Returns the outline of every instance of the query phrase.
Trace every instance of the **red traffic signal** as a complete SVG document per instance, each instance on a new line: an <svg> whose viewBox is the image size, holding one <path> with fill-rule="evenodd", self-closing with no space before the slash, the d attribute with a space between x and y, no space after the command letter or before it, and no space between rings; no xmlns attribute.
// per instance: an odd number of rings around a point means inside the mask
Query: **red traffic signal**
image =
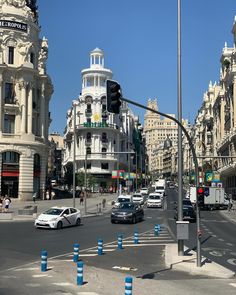
<svg viewBox="0 0 236 295"><path fill-rule="evenodd" d="M204 187L198 187L197 190L197 194L200 195L204 194Z"/></svg>

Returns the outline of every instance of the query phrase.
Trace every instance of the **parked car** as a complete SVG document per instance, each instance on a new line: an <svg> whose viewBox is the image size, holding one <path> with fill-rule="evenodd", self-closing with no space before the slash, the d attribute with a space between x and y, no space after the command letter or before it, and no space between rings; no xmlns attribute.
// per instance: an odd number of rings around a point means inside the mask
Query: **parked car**
<svg viewBox="0 0 236 295"><path fill-rule="evenodd" d="M192 206L194 209L194 207L191 201L189 200L191 199L185 198L181 201L183 202L183 206ZM177 201L176 203L175 201L175 208L173 209L177 209L178 205Z"/></svg>
<svg viewBox="0 0 236 295"><path fill-rule="evenodd" d="M144 196L140 193L134 193L132 197L133 197L133 202L135 203L139 203L137 204L143 205L145 200L144 201Z"/></svg>
<svg viewBox="0 0 236 295"><path fill-rule="evenodd" d="M132 202L122 202L124 203L120 203L117 207L112 209L111 216L111 223L124 222L128 222L135 223L140 220L140 221L144 219L144 212L143 208L139 205Z"/></svg>
<svg viewBox="0 0 236 295"><path fill-rule="evenodd" d="M187 205L183 205L183 220L185 221L196 222L196 213L193 206ZM175 214L174 219L176 219L177 221L178 217L178 211L177 208Z"/></svg>
<svg viewBox="0 0 236 295"><path fill-rule="evenodd" d="M62 229L60 228L76 225L80 225L81 223L81 215L80 210L70 207L52 207L47 210L38 216L34 224L36 228L43 228Z"/></svg>
<svg viewBox="0 0 236 295"><path fill-rule="evenodd" d="M149 195L147 201L147 207L149 208L151 207L162 208L162 195L158 193L152 193L150 194Z"/></svg>

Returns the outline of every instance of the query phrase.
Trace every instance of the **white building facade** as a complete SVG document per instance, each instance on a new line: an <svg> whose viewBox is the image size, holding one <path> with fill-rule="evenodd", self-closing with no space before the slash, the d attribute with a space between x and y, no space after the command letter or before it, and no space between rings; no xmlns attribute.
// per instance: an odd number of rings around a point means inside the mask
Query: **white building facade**
<svg viewBox="0 0 236 295"><path fill-rule="evenodd" d="M121 107L121 111L119 115L108 113L106 105L106 80L112 78L112 71L104 67L104 54L101 49L97 48L90 53L90 67L82 70L82 89L81 93L77 99L73 101L71 109L67 113L67 124L64 135L65 145L64 167L71 165L75 158L76 166L76 172L85 171L85 156L87 153L87 173L93 176L96 181L96 189L102 187L105 189L117 185L117 181L112 178L112 171L118 170L131 171L131 167L130 154L124 152L132 151L132 131L134 127L134 117L127 104L123 102ZM74 137L76 142L74 151Z"/></svg>
<svg viewBox="0 0 236 295"><path fill-rule="evenodd" d="M53 87L50 78L46 72L46 63L48 55L48 43L45 38L40 39L39 35L40 31L36 1L32 1L22 0L14 1L0 0L0 7L1 16L0 25L0 105L1 109L0 114L0 175L1 195L7 194L11 197L18 198L23 200L32 199L32 194L35 192L42 196L44 192L46 174L48 147L48 128L50 123L49 110L49 101L53 91Z"/></svg>

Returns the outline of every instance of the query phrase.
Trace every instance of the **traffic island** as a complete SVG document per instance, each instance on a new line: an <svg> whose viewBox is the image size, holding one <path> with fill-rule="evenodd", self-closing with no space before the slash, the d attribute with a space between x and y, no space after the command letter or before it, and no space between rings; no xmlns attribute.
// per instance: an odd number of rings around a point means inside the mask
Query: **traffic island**
<svg viewBox="0 0 236 295"><path fill-rule="evenodd" d="M22 209L18 209L18 215L32 215L36 213L37 213L37 206L33 205L35 206L26 206Z"/></svg>

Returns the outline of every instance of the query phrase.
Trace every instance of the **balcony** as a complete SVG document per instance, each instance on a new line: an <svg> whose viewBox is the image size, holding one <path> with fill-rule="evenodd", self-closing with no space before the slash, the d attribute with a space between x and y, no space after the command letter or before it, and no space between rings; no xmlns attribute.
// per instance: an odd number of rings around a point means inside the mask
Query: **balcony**
<svg viewBox="0 0 236 295"><path fill-rule="evenodd" d="M106 138L102 138L101 140L102 144L108 144L108 139Z"/></svg>
<svg viewBox="0 0 236 295"><path fill-rule="evenodd" d="M86 117L91 117L92 115L92 110L90 109L86 109L85 112Z"/></svg>
<svg viewBox="0 0 236 295"><path fill-rule="evenodd" d="M86 139L85 141L85 145L88 146L92 144L92 140L90 139Z"/></svg>

